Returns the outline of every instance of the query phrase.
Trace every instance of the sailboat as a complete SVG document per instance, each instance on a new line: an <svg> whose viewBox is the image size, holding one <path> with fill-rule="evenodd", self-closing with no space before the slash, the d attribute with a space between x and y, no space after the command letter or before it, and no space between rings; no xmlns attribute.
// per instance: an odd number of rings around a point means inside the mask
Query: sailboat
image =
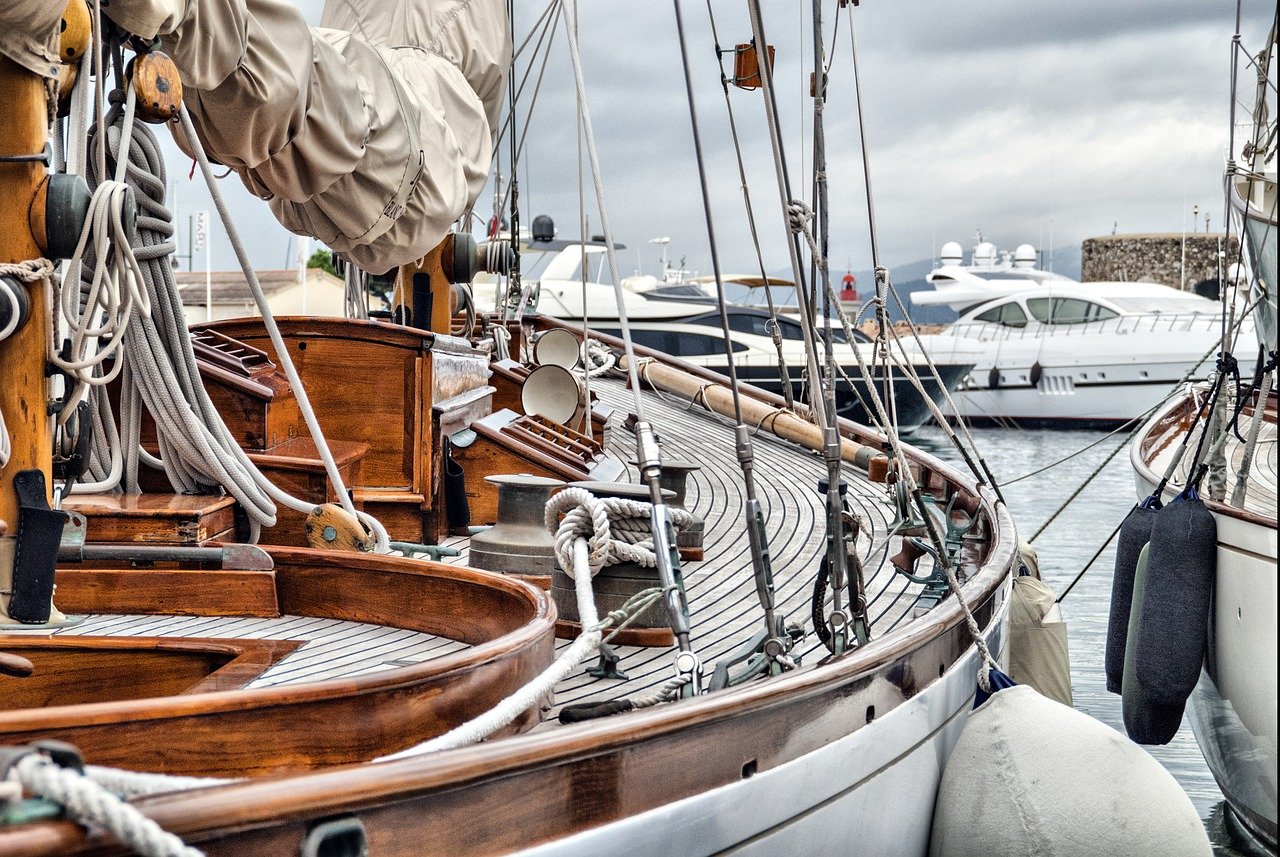
<svg viewBox="0 0 1280 857"><path fill-rule="evenodd" d="M1276 117L1272 111L1276 82L1276 25L1256 58L1244 54L1238 32L1232 48L1233 93L1238 85L1244 96L1233 102L1233 142L1224 181L1232 229L1241 238L1242 262L1249 274L1243 290L1258 339L1238 332L1242 318L1224 331L1216 378L1189 387L1153 415L1135 438L1131 455L1139 495L1167 504L1197 485L1216 527L1215 569L1208 600L1205 657L1187 709L1197 741L1235 819L1272 852L1277 846L1276 576L1277 562L1276 236L1277 232ZM1257 372L1239 381L1229 371L1235 355L1258 354ZM1237 104L1252 105L1251 113L1237 129L1234 113ZM1238 78L1251 66L1257 69L1256 87Z"/></svg>
<svg viewBox="0 0 1280 857"><path fill-rule="evenodd" d="M512 50L504 3L330 4L320 30L279 2L52 4L35 0L0 10L0 183L4 453L0 466L0 767L0 854L118 853L267 855L724 852L926 854L935 788L977 688L1004 648L1017 536L992 485L898 441L891 424L874 430L835 416L829 391L810 408L636 348L630 343L546 317L455 314L454 291L484 266L520 285L513 247L477 243L450 227L480 192ZM392 319L273 318L258 287L261 317L185 327L172 278L163 163L146 121L169 122L208 182L235 245L234 223L217 193L212 157L236 172L289 228L318 237L365 271L397 270ZM536 361L533 343L557 331L613 365L578 372ZM581 95L573 0L543 16L565 31ZM45 147L60 76L69 103L56 158ZM758 3L750 4L754 42L767 45Z"/></svg>

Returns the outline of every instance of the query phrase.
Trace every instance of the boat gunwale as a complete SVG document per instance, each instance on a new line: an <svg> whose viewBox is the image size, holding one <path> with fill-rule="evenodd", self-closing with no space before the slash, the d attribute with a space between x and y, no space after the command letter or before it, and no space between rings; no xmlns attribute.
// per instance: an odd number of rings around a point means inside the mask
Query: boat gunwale
<svg viewBox="0 0 1280 857"><path fill-rule="evenodd" d="M1181 393L1154 413L1141 428L1133 441L1130 452L1131 464L1138 478L1153 486L1159 485L1162 477L1153 468L1153 459L1176 439L1176 433L1189 427L1190 414L1184 412L1192 407L1198 391L1196 385L1188 385ZM1202 495L1201 500L1211 512L1247 523L1277 531L1277 520L1260 513L1228 504ZM1164 490L1161 500L1166 502L1179 495L1185 486L1172 480ZM1271 402L1277 397L1273 391L1264 412L1265 417L1272 415ZM1203 408L1204 402L1194 402Z"/></svg>
<svg viewBox="0 0 1280 857"><path fill-rule="evenodd" d="M413 664L353 676L258 688L199 692L186 695L57 706L34 710L0 711L0 733L103 725L122 721L140 722L187 717L205 717L232 712L245 712L283 706L297 706L406 689L453 674L467 674L500 661L532 652L554 638L555 605L545 593L521 580L467 567L405 557L342 554L309 548L262 545L273 559L311 568L308 562L322 557L354 571L375 569L380 572L456 581L505 593L514 599L524 599L533 616L525 623L499 636L466 649ZM271 573L281 575L280 565ZM92 635L74 639L93 640ZM321 615L308 618L334 618Z"/></svg>

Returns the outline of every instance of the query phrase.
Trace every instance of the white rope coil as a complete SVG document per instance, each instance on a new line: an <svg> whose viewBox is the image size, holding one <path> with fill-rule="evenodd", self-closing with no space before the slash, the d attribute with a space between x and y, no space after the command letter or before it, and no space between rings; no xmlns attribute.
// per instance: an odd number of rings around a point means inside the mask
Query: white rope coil
<svg viewBox="0 0 1280 857"><path fill-rule="evenodd" d="M144 857L203 857L202 851L184 844L179 837L162 829L157 823L86 776L59 766L46 756L33 754L20 759L13 767L10 776L16 778L27 792L62 805L70 818L78 823L105 829L121 842Z"/></svg>
<svg viewBox="0 0 1280 857"><path fill-rule="evenodd" d="M547 505L545 515L546 526L556 530L556 555L561 566L571 577L573 573L572 551L574 542L579 537L587 539L589 546L589 566L594 577L604 566L631 561L645 567L653 567L657 564L651 527L651 505L645 502L616 498L598 498L584 489L571 487L558 492ZM687 529L694 524L694 517L684 509L672 508L670 512L672 522L677 531Z"/></svg>
<svg viewBox="0 0 1280 857"><path fill-rule="evenodd" d="M589 378L594 378L614 368L617 362L617 358L613 350L596 340L587 339L583 341L581 359L584 368L580 370Z"/></svg>

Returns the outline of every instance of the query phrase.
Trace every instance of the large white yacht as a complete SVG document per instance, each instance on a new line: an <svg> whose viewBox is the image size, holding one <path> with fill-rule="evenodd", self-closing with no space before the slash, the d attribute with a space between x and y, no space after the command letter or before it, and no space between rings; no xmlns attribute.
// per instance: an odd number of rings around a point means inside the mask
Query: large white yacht
<svg viewBox="0 0 1280 857"><path fill-rule="evenodd" d="M643 275L623 279L623 297L634 343L723 374L728 370L718 309L704 282L680 282ZM569 321L587 320L592 328L607 334L619 333L616 295L603 269L605 247L599 243L558 241L546 237L525 244L521 254L544 257L525 264L529 292L526 310ZM911 340L902 342L909 361L896 352L888 370L875 360L875 346L857 330L852 344L837 325L832 330L835 360L853 385L837 378L837 408L841 415L865 424L872 422L863 405L869 397L858 368L858 355L872 367L872 376L879 387L887 375L892 377L899 431L909 433L931 419L930 407L907 377L906 366L911 365L933 402L945 407L943 388L933 379L925 357ZM728 312L734 360L740 379L780 395L784 385L782 363L796 399L807 402L803 332L799 321L792 316L778 316L776 323L781 340L781 364L772 336L772 320L767 312L753 307L730 305ZM978 345L931 336L922 338L933 359L943 385L952 390L970 373L980 355ZM477 307L486 310L502 303L493 282L477 282L472 288Z"/></svg>
<svg viewBox="0 0 1280 857"><path fill-rule="evenodd" d="M1220 304L1198 295L1150 282L1080 282L1037 268L1035 248L1024 244L1013 253L1001 253L990 242L979 242L966 266L959 243L950 242L942 247L941 264L926 278L935 290L911 293L914 305L948 305L961 316L941 333L940 344L949 340L967 352L975 341L983 344L982 356L953 397L960 416L976 422L1093 427L1118 424L1148 414L1184 377L1204 378L1214 366L1223 321ZM945 359L951 351L944 343L933 354Z"/></svg>

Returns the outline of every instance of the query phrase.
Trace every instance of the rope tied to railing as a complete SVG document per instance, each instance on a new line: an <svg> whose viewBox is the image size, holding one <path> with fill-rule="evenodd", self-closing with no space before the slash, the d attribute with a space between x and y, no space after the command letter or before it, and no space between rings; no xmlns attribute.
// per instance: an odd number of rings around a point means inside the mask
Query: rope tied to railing
<svg viewBox="0 0 1280 857"><path fill-rule="evenodd" d="M71 768L58 766L48 755L33 753L18 760L10 770L10 777L16 779L27 792L60 804L72 820L80 824L104 829L126 846L144 857L203 857L203 852L187 845L177 836L164 830L154 821L87 776Z"/></svg>

